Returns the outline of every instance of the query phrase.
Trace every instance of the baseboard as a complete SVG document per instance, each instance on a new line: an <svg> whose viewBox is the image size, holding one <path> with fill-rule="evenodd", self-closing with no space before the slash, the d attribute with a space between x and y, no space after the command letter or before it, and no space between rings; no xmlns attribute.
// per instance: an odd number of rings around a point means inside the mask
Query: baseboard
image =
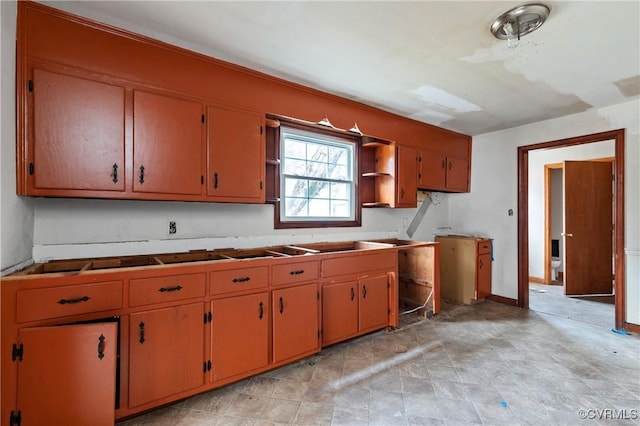
<svg viewBox="0 0 640 426"><path fill-rule="evenodd" d="M530 276L529 278L529 282L541 284L546 284L545 280L543 278L535 277Z"/></svg>
<svg viewBox="0 0 640 426"><path fill-rule="evenodd" d="M518 301L515 299L513 299L497 295L492 294L488 296L488 299L496 302L505 304L513 306L518 306Z"/></svg>
<svg viewBox="0 0 640 426"><path fill-rule="evenodd" d="M640 334L640 325L628 323L625 323L625 329L628 331L638 334Z"/></svg>

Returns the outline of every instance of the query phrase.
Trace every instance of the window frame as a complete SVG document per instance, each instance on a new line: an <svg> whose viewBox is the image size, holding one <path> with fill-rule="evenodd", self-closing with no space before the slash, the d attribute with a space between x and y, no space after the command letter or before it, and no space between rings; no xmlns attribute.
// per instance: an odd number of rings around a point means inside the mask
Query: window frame
<svg viewBox="0 0 640 426"><path fill-rule="evenodd" d="M308 134L312 138L325 136L337 142L342 141L353 145L353 158L352 181L353 189L352 193L353 211L353 218L332 220L327 218L317 219L313 218L298 220L282 220L282 211L285 200L284 193L274 201L274 229L312 228L345 227L360 227L361 223L360 182L359 164L360 154L360 135L355 134L321 125L293 119L289 120L278 117L280 124L277 128L272 128L267 134L267 138L272 140L266 142L273 144L278 157L280 167L271 184L277 186L276 193L280 195L284 181L283 172L283 153L280 153L282 133L288 129Z"/></svg>

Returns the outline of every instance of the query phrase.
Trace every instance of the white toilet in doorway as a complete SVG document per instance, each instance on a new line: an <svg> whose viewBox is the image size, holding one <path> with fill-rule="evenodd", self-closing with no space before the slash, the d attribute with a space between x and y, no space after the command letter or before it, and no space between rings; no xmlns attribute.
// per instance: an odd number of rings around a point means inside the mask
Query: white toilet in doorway
<svg viewBox="0 0 640 426"><path fill-rule="evenodd" d="M558 281L558 270L561 265L561 260L559 250L559 240L555 239L551 239L551 252L552 256L551 265L551 278L552 282Z"/></svg>

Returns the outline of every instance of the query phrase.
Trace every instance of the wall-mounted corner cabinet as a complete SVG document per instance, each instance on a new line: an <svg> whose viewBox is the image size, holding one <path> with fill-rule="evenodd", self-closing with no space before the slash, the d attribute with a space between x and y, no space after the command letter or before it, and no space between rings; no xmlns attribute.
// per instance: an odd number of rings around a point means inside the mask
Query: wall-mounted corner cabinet
<svg viewBox="0 0 640 426"><path fill-rule="evenodd" d="M391 207L395 208L416 207L417 203L416 160L416 150L412 147L399 145L394 142L363 135L360 156L361 185L361 201L363 207Z"/></svg>
<svg viewBox="0 0 640 426"><path fill-rule="evenodd" d="M428 147L417 148L417 185L419 189L449 192L470 192L470 173L471 141L469 137L463 136L458 136L432 144Z"/></svg>

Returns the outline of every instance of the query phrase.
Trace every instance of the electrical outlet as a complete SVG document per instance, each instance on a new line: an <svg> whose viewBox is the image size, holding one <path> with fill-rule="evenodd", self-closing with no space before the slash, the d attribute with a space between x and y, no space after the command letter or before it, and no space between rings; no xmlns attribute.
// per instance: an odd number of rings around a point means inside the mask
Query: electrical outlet
<svg viewBox="0 0 640 426"><path fill-rule="evenodd" d="M404 217L402 221L402 224L403 228L407 228L409 225L409 219L406 217Z"/></svg>
<svg viewBox="0 0 640 426"><path fill-rule="evenodd" d="M168 234L171 235L175 235L177 232L177 225L176 221L172 220L171 219L168 223Z"/></svg>

